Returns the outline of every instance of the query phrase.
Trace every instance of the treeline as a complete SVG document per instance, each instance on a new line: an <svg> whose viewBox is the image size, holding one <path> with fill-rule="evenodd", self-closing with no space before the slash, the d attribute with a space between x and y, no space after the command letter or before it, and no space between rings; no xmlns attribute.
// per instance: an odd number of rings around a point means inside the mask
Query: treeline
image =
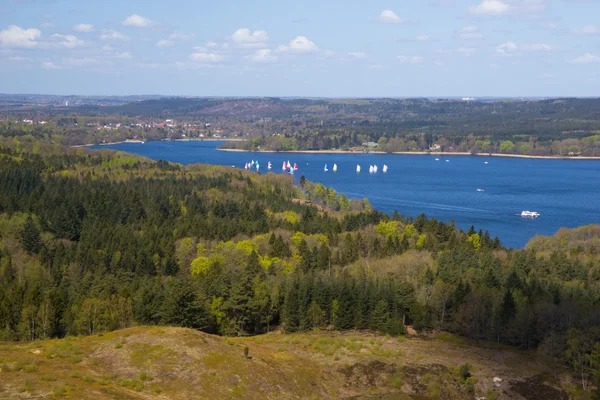
<svg viewBox="0 0 600 400"><path fill-rule="evenodd" d="M449 224L422 216L385 215L374 210L367 201L350 200L330 189L303 180L298 188L288 175L258 174L229 168L192 165L186 167L107 151L97 152L53 146L49 154L43 150L50 144L6 137L0 144L0 340L28 340L77 334L93 334L138 324L165 324L185 326L226 335L253 335L280 328L287 332L314 329L370 329L395 335L403 333L409 324L421 332L444 329L475 340L493 341L537 350L542 360L573 369L584 386L595 380L596 358L600 353L600 269L598 240L590 228L568 235L562 232L559 241L536 239L527 250L507 250L485 231L462 231ZM570 238L576 241L573 246L564 245Z"/></svg>

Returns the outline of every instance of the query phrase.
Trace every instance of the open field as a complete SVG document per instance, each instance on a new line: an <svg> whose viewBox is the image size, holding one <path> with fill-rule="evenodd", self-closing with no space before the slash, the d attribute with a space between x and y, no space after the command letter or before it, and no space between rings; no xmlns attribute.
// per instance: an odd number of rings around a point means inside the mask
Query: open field
<svg viewBox="0 0 600 400"><path fill-rule="evenodd" d="M535 354L493 345L475 345L448 334L441 334L433 338L407 336L398 338L359 332L340 333L320 332L287 335L274 333L246 338L229 338L214 336L190 329L167 327L138 327L99 335L23 343L0 343L0 398L147 399L331 399L335 398L420 399L472 399L479 395L489 399L568 399L567 395L541 382L549 372L535 362ZM465 382L459 378L459 365L471 364L472 378ZM493 383L496 376L503 380L497 386ZM248 347L248 359L243 353Z"/></svg>

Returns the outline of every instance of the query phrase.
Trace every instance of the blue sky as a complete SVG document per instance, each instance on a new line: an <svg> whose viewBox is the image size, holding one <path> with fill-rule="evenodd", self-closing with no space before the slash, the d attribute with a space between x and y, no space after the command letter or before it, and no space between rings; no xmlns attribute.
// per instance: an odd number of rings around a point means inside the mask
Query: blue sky
<svg viewBox="0 0 600 400"><path fill-rule="evenodd" d="M418 1L306 0L301 2L256 0L250 1L153 1L129 1L0 0L0 93L41 93L94 95L155 94L205 96L322 96L333 97L394 96L600 96L600 0L422 0Z"/></svg>

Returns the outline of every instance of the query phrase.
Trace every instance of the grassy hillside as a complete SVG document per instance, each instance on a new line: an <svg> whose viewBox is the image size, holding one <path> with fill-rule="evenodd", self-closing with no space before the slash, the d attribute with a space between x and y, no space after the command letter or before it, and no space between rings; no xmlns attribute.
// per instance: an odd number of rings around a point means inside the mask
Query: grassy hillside
<svg viewBox="0 0 600 400"><path fill-rule="evenodd" d="M147 399L151 398L168 399L331 399L335 398L420 399L473 399L475 395L491 399L525 398L532 399L567 399L567 395L541 382L547 371L534 362L530 353L503 347L476 345L445 333L433 338L381 336L363 333L346 333L320 332L286 335L274 333L250 338L224 338L189 329L169 327L136 327L100 335L23 343L0 343L0 398ZM459 378L459 365L471 364L472 377L466 383ZM493 383L494 376L502 379L498 386ZM249 359L244 354L245 346L249 349Z"/></svg>

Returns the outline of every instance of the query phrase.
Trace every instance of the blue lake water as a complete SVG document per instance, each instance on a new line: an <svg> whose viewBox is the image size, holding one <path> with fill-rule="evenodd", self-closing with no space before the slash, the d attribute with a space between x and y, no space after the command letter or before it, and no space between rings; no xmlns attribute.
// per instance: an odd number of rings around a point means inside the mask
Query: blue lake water
<svg viewBox="0 0 600 400"><path fill-rule="evenodd" d="M454 220L457 226L466 230L472 225L479 229L488 230L492 236L498 236L504 245L517 248L523 247L535 234L552 235L561 227L574 227L600 222L600 160L584 160L527 159L473 156L442 156L438 162L434 156L418 155L332 154L303 154L226 152L215 150L221 142L178 141L174 142L127 143L100 147L116 149L156 159L161 159L183 164L198 163L243 167L246 162L258 159L261 173L266 173L268 160L273 163L273 172L280 174L283 161L299 164L296 179L303 175L311 181L319 182L351 197L362 198L367 197L378 210L390 213L395 210L407 216L414 216L423 213L444 221ZM537 211L542 215L537 219L526 219L518 216L523 210ZM369 165L379 165L378 174L368 174ZM384 163L390 168L386 174L381 172ZM338 164L338 172L332 172L333 163ZM361 165L362 172L356 173L357 164ZM329 172L324 172L324 164L329 165ZM485 192L477 192L480 187Z"/></svg>

